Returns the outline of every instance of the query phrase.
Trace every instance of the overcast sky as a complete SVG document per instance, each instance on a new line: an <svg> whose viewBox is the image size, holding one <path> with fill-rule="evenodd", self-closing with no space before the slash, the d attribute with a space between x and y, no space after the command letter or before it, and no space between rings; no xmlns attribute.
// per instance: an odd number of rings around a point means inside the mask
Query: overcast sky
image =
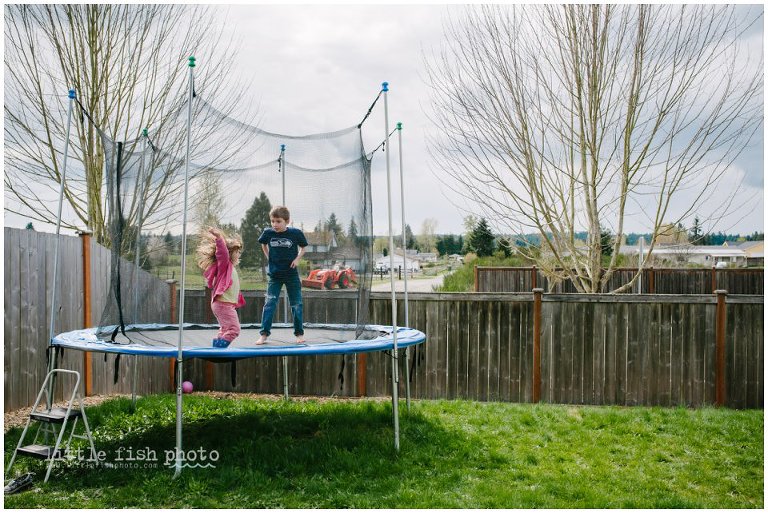
<svg viewBox="0 0 768 513"><path fill-rule="evenodd" d="M228 32L238 38L242 74L254 84L249 94L260 107L262 128L271 131L300 134L334 130L355 124L362 116L384 81L390 83L389 104L390 130L398 120L404 123L403 147L406 207L406 220L417 234L425 217L438 219L437 233L461 233L464 214L457 200L441 182L435 163L430 161L426 146L427 132L434 130L427 117L429 96L423 73L423 54L441 43L443 36L442 24L449 12L457 12L463 7L440 5L403 6L388 5L297 6L239 5L221 8ZM763 139L761 131L753 145L734 166L733 180L744 180L743 198L750 198L749 205L713 228L717 230L746 233L763 229ZM380 151L373 160L374 233L383 234L387 228L385 165L384 155ZM384 136L383 118L375 113L362 128L368 149L376 146ZM640 216L629 216L626 231L649 231ZM748 35L762 47L763 23L758 23ZM394 224L399 228L399 183L396 179ZM394 150L390 161L393 178L398 178L397 154Z"/></svg>
<svg viewBox="0 0 768 513"><path fill-rule="evenodd" d="M357 6L262 6L229 6L225 15L228 27L241 41L240 54L247 57L242 73L253 82L253 99L259 102L262 128L280 133L303 134L335 130L354 125L361 120L385 81L389 83L388 99L390 131L398 121L403 123L403 160L406 206L406 221L418 234L423 220L430 217L438 220L437 231L441 233L462 233L462 214L442 195L439 178L433 175L425 145L425 136L430 127L425 114L428 97L422 74L422 48L439 44L442 34L441 22L449 6ZM374 232L382 235L387 229L386 168L384 152L378 151L372 162ZM375 149L385 136L382 101L362 127L367 150ZM390 163L393 181L396 232L400 233L400 200L398 157L394 140Z"/></svg>
<svg viewBox="0 0 768 513"><path fill-rule="evenodd" d="M230 5L215 8L226 35L236 39L237 71L251 86L245 97L258 106L262 130L297 135L336 130L358 124L385 81L390 83L389 104L390 130L398 120L403 124L406 221L418 235L424 218L437 218L437 233L462 233L465 212L441 182L437 164L431 161L426 146L428 132L436 130L427 118L429 96L423 73L423 54L438 46L443 38L442 24L450 11L459 11L462 6L434 5L415 6L395 5L284 5ZM746 188L743 193L745 208L710 229L745 233L763 230L763 136L761 131L752 147L735 163L732 182L743 180ZM380 151L373 159L373 209L375 234L385 234L387 226L385 159ZM380 105L362 129L368 151L379 144L384 135L383 112ZM396 150L390 160L394 180L395 232L400 233L400 194ZM639 220L641 216L629 216L625 231L649 231L649 226ZM763 25L762 21L748 35L762 47ZM24 220L5 213L6 226L23 226ZM196 55L199 67L206 66L206 55Z"/></svg>

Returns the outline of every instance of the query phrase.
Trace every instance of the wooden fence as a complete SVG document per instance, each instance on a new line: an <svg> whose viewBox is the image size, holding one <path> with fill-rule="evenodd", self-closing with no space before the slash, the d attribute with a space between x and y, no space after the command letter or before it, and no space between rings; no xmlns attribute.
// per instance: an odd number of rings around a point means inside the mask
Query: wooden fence
<svg viewBox="0 0 768 513"><path fill-rule="evenodd" d="M643 269L641 278L625 293L664 294L708 294L718 290L727 290L730 295L764 295L764 268L726 269L707 268L695 269L669 268L649 268ZM552 284L541 270L535 267L495 267L475 266L474 292L529 292L536 288L542 288L548 292L560 294L578 292L570 280ZM618 268L607 285L606 291L614 290L631 281L638 270L631 268Z"/></svg>
<svg viewBox="0 0 768 513"><path fill-rule="evenodd" d="M717 327L724 328L721 342L724 352L722 379L724 404L738 408L761 408L763 404L763 296L721 296L723 320L718 324L718 297L714 295L684 296L650 295L542 295L537 316L535 294L409 294L409 325L426 333L427 343L413 350L412 395L416 398L461 398L488 401L532 402L536 398L551 403L692 406L717 403ZM289 358L289 390L291 394L328 395L360 395L360 376L364 374L365 395L390 396L390 363L386 354L372 353L361 360L358 355ZM229 365L195 361L186 375L205 388L282 394L282 364L279 357L238 361L236 385L232 386ZM355 295L338 291L327 292L305 291L304 298L306 322L349 322ZM202 291L189 291L185 298L185 321L209 322L207 299ZM391 322L389 293L372 293L370 322L383 325ZM247 306L240 312L243 322L259 322L264 292L246 292ZM533 390L538 367L540 391ZM404 319L403 304L400 300L398 318ZM256 333L241 334L256 340ZM402 380L399 393L406 392Z"/></svg>
<svg viewBox="0 0 768 513"><path fill-rule="evenodd" d="M50 327L50 317L54 275L54 262L56 235L28 230L4 228L4 398L4 411L32 405L47 372L47 352ZM96 325L107 300L111 253L86 234L80 237L59 235L59 260L56 307L57 315L54 332L59 333ZM89 393L106 393L130 391L130 375L122 373L117 384L112 383L116 356L69 351L65 351L58 366L80 372L83 380L83 390ZM140 270L138 281L144 300L138 315L146 319L170 319L170 296L168 284ZM141 359L137 369L140 394L167 391L167 362L156 359ZM131 271L133 263L121 262L126 275ZM71 387L70 376L62 379L63 386ZM57 400L62 399L62 387L57 387ZM122 362L134 357L122 356Z"/></svg>
<svg viewBox="0 0 768 513"><path fill-rule="evenodd" d="M409 325L426 333L428 342L411 350L413 398L460 398L493 401L675 406L713 404L720 398L731 408L763 408L763 295L614 295L526 294L459 293L409 295ZM5 411L32 404L44 377L53 271L53 235L5 228ZM389 396L391 363L384 352L364 355L289 357L289 390L290 394ZM109 254L88 240L62 236L57 333L97 323L108 282ZM172 392L172 359L87 354L67 349L58 365L91 376L87 393L129 393L134 364L138 370L138 394ZM236 383L232 386L231 364L216 364L196 359L187 360L184 376L201 389L282 394L283 370L280 357L239 360L236 365ZM304 291L305 322L330 323L349 322L357 300L354 291ZM154 279L152 292L146 294L144 317L175 322L172 304L179 299L173 285ZM214 322L205 290L185 293L185 322ZM371 293L371 324L391 324L390 293ZM259 322L264 298L264 291L245 291L247 304L239 313L242 322ZM399 301L398 319L404 320L403 301ZM258 334L244 332L241 336L255 339ZM401 395L405 393L404 375L399 386ZM112 382L117 367L118 383Z"/></svg>

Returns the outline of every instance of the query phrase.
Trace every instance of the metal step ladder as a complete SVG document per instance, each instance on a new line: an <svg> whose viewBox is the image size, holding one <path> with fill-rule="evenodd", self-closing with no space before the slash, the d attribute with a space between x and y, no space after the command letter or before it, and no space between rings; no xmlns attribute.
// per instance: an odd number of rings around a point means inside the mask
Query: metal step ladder
<svg viewBox="0 0 768 513"><path fill-rule="evenodd" d="M65 458L69 452L69 448L73 438L88 440L91 452L91 461L96 459L96 452L79 389L80 385L80 374L75 371L60 369L53 369L47 375L40 390L13 455L6 470L6 475L10 476L10 470L18 454L48 460L49 462L44 482L48 481L55 461ZM51 396L55 377L59 374L72 374L76 376L76 381L69 398L66 408L44 406L53 404L53 399L49 394L49 387ZM37 421L38 427L31 445L22 446L32 421ZM78 422L81 418L84 428L84 434L79 435L75 434ZM69 426L69 435L63 448L61 444ZM46 399L42 409L38 409L44 394ZM56 438L53 446L47 444L50 437ZM41 444L36 443L41 434L44 439ZM79 409L72 409L76 402Z"/></svg>

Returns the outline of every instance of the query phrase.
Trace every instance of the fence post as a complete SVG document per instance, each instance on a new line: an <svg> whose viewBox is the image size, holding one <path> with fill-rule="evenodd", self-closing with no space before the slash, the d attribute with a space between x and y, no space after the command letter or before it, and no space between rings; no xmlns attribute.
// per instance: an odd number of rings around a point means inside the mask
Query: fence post
<svg viewBox="0 0 768 513"><path fill-rule="evenodd" d="M204 299L205 303L204 312L205 310L204 319L205 323L208 324L212 323L213 317L211 306L211 299L212 290L206 286ZM210 361L206 361L204 373L205 375L205 384L206 390L213 390L214 386L214 364Z"/></svg>
<svg viewBox="0 0 768 513"><path fill-rule="evenodd" d="M541 387L541 354L540 350L541 344L541 321L542 299L543 288L533 289L534 301L533 324L533 371L532 402L536 403L540 401Z"/></svg>
<svg viewBox="0 0 768 513"><path fill-rule="evenodd" d="M178 322L176 294L176 279L170 279L165 281L169 285L170 303L170 317L169 322L173 324ZM171 357L169 366L170 386L170 390L175 391L175 359Z"/></svg>
<svg viewBox="0 0 768 513"><path fill-rule="evenodd" d="M357 353L357 395L364 398L367 394L367 353Z"/></svg>
<svg viewBox="0 0 768 513"><path fill-rule="evenodd" d="M478 292L479 290L479 272L478 267L476 264L474 267L474 292Z"/></svg>
<svg viewBox="0 0 768 513"><path fill-rule="evenodd" d="M715 364L716 376L716 398L715 402L717 406L724 406L726 397L725 376L726 365L725 360L726 319L726 302L727 290L714 290L717 295L716 328L716 360Z"/></svg>
<svg viewBox="0 0 768 513"><path fill-rule="evenodd" d="M84 328L92 327L93 320L92 320L91 269L91 240L92 232L86 230L78 232L82 242L83 272L83 297L84 301L83 324ZM84 396L91 396L93 384L92 373L92 353L85 351L83 355L84 385Z"/></svg>
<svg viewBox="0 0 768 513"><path fill-rule="evenodd" d="M535 290L537 287L537 268L534 264L532 267L532 290Z"/></svg>

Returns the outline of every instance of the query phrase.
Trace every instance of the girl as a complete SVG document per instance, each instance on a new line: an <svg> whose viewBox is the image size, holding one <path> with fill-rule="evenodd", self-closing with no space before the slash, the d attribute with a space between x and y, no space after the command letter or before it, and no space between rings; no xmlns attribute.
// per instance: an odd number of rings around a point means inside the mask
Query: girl
<svg viewBox="0 0 768 513"><path fill-rule="evenodd" d="M201 235L197 251L197 264L203 270L207 285L212 291L212 297L211 308L220 325L218 338L213 339L212 347L225 348L240 334L240 325L236 309L246 305L240 290L239 276L236 268L238 264L242 250L242 241L238 236L226 239L223 232L215 228L209 227L207 231Z"/></svg>

